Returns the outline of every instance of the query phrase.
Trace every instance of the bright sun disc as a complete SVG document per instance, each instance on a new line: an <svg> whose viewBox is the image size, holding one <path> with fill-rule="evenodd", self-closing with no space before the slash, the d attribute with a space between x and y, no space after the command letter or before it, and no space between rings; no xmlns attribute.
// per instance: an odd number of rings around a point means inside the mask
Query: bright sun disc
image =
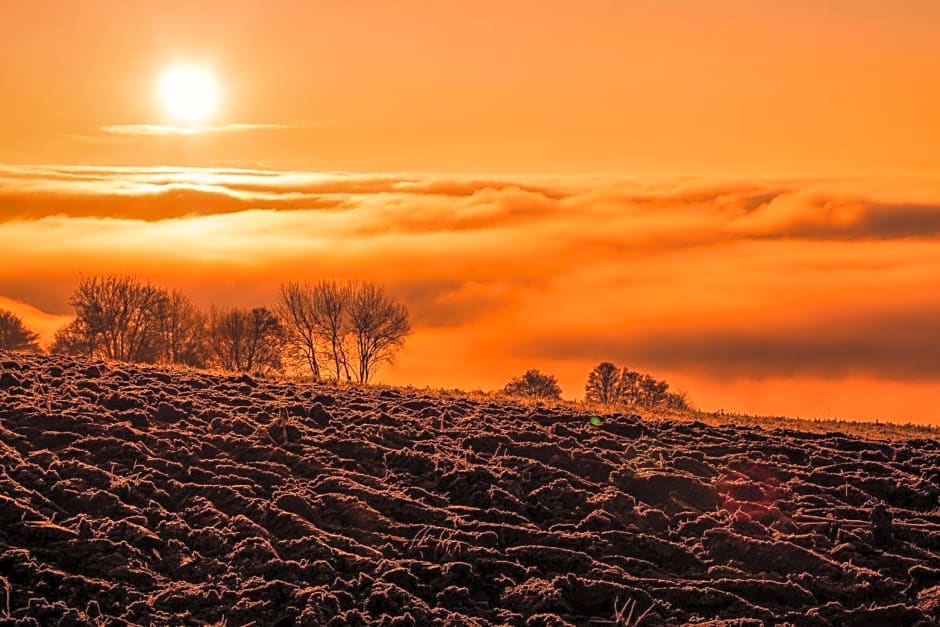
<svg viewBox="0 0 940 627"><path fill-rule="evenodd" d="M219 90L211 73L204 69L187 66L175 66L167 69L159 76L158 89L162 102L168 116L175 121L187 124L196 124L204 121L216 111L219 101Z"/></svg>

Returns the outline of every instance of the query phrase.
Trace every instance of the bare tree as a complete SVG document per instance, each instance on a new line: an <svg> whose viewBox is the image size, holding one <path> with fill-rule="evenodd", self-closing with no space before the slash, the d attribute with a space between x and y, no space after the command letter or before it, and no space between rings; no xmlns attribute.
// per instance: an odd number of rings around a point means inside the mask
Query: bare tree
<svg viewBox="0 0 940 627"><path fill-rule="evenodd" d="M21 318L6 310L0 310L0 349L31 352L40 352L41 348L38 342L39 335L26 327Z"/></svg>
<svg viewBox="0 0 940 627"><path fill-rule="evenodd" d="M589 374L585 390L585 397L587 401L605 404L612 404L618 401L618 389L620 382L620 373L617 367L612 363L608 362L604 362L597 365Z"/></svg>
<svg viewBox="0 0 940 627"><path fill-rule="evenodd" d="M312 292L316 322L334 367L334 375L336 380L341 379L341 373L345 374L347 380L351 379L348 360L347 339L350 332L349 310L351 297L353 293L353 287L350 283L340 284L332 280L324 280L314 286Z"/></svg>
<svg viewBox="0 0 940 627"><path fill-rule="evenodd" d="M306 284L289 283L281 286L281 299L278 309L284 324L285 341L289 351L299 356L311 373L314 381L320 381L320 367L318 359L318 352L321 341L320 329L316 307L316 300L313 288Z"/></svg>
<svg viewBox="0 0 940 627"><path fill-rule="evenodd" d="M316 380L323 376L331 376L337 380L342 378L367 383L381 364L392 362L395 354L411 331L407 309L388 296L380 286L372 283L340 283L334 280L323 280L312 285L292 283L282 286L279 310L285 325L286 337L292 353L299 356Z"/></svg>
<svg viewBox="0 0 940 627"><path fill-rule="evenodd" d="M168 294L158 318L163 359L169 363L186 365L196 367L205 367L207 358L207 316L192 303L188 297L175 290Z"/></svg>
<svg viewBox="0 0 940 627"><path fill-rule="evenodd" d="M71 327L70 332L83 334L84 338L77 344L90 349L89 354L110 359L135 362L156 362L161 354L160 319L168 297L164 290L129 276L108 275L101 277L95 276L82 278L70 302L76 310L77 324Z"/></svg>
<svg viewBox="0 0 940 627"><path fill-rule="evenodd" d="M383 288L373 283L365 282L353 285L349 296L348 315L352 352L357 367L354 373L359 383L367 383L381 364L393 362L395 354L400 349L411 330L407 308L387 295Z"/></svg>
<svg viewBox="0 0 940 627"><path fill-rule="evenodd" d="M210 349L218 365L224 369L242 372L260 372L265 373L282 369L282 357L284 345L284 330L278 318L267 308L255 308L250 310L244 309L232 309L225 311L213 311L210 317L209 336Z"/></svg>
<svg viewBox="0 0 940 627"><path fill-rule="evenodd" d="M530 369L520 377L514 378L504 387L503 392L507 395L528 397L542 399L561 399L561 389L555 376L542 373L535 369Z"/></svg>

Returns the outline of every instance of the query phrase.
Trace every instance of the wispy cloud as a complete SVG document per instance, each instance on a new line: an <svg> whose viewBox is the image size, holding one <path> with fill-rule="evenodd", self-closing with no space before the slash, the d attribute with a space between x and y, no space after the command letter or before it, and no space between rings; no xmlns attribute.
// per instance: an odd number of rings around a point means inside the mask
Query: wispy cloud
<svg viewBox="0 0 940 627"><path fill-rule="evenodd" d="M191 125L131 124L118 124L99 127L97 133L85 134L76 133L66 134L65 138L72 141L88 144L111 145L128 144L135 140L143 140L148 138L197 136L254 132L297 130L307 128L319 128L319 126L260 123L254 124L243 123L237 124L195 126Z"/></svg>
<svg viewBox="0 0 940 627"><path fill-rule="evenodd" d="M294 128L290 125L278 124L246 124L242 123L213 126L161 125L149 124L127 124L102 126L100 130L107 135L128 136L159 136L192 135L253 131L282 130Z"/></svg>
<svg viewBox="0 0 940 627"><path fill-rule="evenodd" d="M131 138L113 135L97 134L66 134L65 138L71 141L87 144L102 145L117 145L130 143Z"/></svg>

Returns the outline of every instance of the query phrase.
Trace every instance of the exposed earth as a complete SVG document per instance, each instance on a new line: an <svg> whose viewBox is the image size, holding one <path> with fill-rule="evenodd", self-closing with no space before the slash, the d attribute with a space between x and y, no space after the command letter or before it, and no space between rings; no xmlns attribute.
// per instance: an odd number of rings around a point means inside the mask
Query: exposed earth
<svg viewBox="0 0 940 627"><path fill-rule="evenodd" d="M0 353L0 625L544 625L937 625L940 611L940 446L938 440L876 441L838 433L820 434L609 415L599 422L567 410L388 389L312 385L38 355Z"/></svg>

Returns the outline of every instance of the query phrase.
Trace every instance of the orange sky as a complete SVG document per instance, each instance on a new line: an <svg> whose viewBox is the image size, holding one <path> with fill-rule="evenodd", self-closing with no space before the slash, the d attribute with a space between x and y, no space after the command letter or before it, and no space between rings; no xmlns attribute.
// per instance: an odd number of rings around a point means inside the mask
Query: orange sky
<svg viewBox="0 0 940 627"><path fill-rule="evenodd" d="M589 367L606 358L665 377L707 409L940 422L935 407L940 391L940 90L940 4L927 0L764 1L406 2L96 2L8 2L0 33L0 305L16 308L44 334L62 319L79 272L128 270L189 291L198 302L254 304L272 301L280 281L326 276L374 278L386 283L410 305L418 328L398 366L381 374L387 382L493 388L530 366L555 372L569 397L580 396ZM163 68L180 61L212 68L222 90L222 106L198 134L169 133L154 82Z"/></svg>

